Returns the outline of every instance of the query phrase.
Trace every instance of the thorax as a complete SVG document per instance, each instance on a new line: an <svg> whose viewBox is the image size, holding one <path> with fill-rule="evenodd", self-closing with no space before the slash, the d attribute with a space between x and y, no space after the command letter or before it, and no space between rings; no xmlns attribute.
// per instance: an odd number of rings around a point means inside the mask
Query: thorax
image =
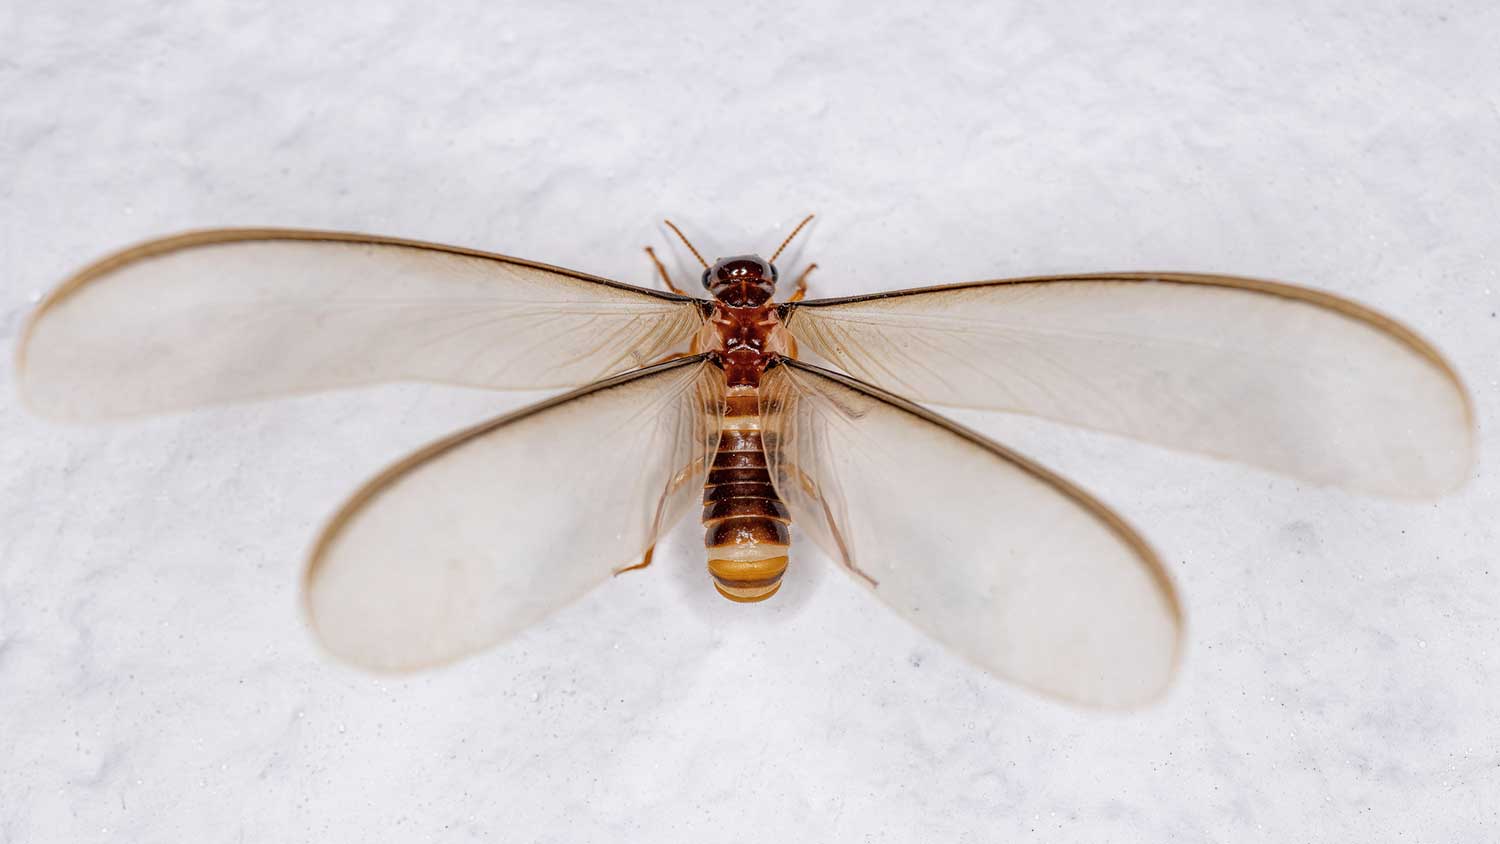
<svg viewBox="0 0 1500 844"><path fill-rule="evenodd" d="M791 339L781 320L778 307L770 303L756 307L735 307L718 300L713 305L713 312L706 326L703 347L725 370L727 385L731 387L758 387L760 376L774 356L793 354Z"/></svg>

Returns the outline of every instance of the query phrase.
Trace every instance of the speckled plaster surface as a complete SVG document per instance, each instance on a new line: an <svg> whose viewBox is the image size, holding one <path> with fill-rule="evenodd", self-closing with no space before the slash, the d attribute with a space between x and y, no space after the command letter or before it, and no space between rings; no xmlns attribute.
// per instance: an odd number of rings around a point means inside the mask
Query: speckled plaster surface
<svg viewBox="0 0 1500 844"><path fill-rule="evenodd" d="M1500 603L1493 437L1499 344L1500 10L1494 3L996 4L961 11L938 4L316 4L12 2L0 9L0 325L6 348L0 443L0 841L1493 841L1500 836ZM267 224L369 231L476 246L645 284L644 243L662 241L654 219L671 212L713 250L761 249L806 209L823 215L802 256L819 261L818 295L1010 275L1101 269L1213 270L1307 282L1399 315L1438 344L1468 378L1484 428L1474 482L1440 503L1396 503L1314 488L1246 469L1037 423L969 412L959 418L1057 468L1115 506L1161 549L1189 610L1188 652L1176 686L1160 706L1124 716L1069 710L974 671L889 615L805 542L779 598L747 609L712 594L691 523L670 534L652 571L618 579L510 644L446 669L401 680L370 677L325 660L300 623L295 584L316 527L359 481L417 444L535 397L399 386L98 428L51 428L18 409L8 372L17 329L38 295L82 262L137 239L190 227Z"/></svg>

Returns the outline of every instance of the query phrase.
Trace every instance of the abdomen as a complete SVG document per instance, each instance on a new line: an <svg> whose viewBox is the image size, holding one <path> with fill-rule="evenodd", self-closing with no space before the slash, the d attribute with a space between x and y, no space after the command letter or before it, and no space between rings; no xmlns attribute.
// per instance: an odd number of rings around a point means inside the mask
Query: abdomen
<svg viewBox="0 0 1500 844"><path fill-rule="evenodd" d="M761 601L776 593L787 565L790 540L788 511L771 484L762 437L757 393L754 387L730 387L720 440L704 489L702 519L706 529L705 543L708 551L708 567L718 591L728 599L743 602Z"/></svg>

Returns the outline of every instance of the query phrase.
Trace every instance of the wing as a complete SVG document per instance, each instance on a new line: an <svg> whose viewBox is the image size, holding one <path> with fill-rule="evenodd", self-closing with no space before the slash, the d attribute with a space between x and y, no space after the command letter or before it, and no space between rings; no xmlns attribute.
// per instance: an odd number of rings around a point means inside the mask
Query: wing
<svg viewBox="0 0 1500 844"><path fill-rule="evenodd" d="M1157 557L1121 519L1073 485L998 445L899 398L845 376L789 360L768 370L761 383L762 419L773 480L799 526L908 621L982 667L1027 686L1075 702L1101 706L1128 706L1147 702L1162 692L1175 669L1182 623L1175 592Z"/></svg>
<svg viewBox="0 0 1500 844"><path fill-rule="evenodd" d="M918 401L1021 412L1177 448L1232 459L1313 481L1387 495L1434 496L1464 483L1471 470L1473 425L1468 395L1454 371L1433 348L1403 326L1355 303L1308 289L1240 278L1178 274L1115 274L985 282L795 304L783 316L799 342L856 376Z"/></svg>
<svg viewBox="0 0 1500 844"><path fill-rule="evenodd" d="M657 535L697 500L717 438L723 398L723 372L699 355L621 375L453 435L399 462L366 485L334 516L315 547L304 580L306 611L320 641L337 656L371 669L406 670L450 661L497 643L585 593L619 568L638 561Z"/></svg>
<svg viewBox="0 0 1500 844"><path fill-rule="evenodd" d="M18 356L19 382L32 407L46 416L75 420L126 416L381 382L413 380L510 389L574 386L648 363L688 338L703 323L698 300L652 291L516 259L453 247L360 235L291 230L221 230L185 234L146 243L91 265L47 297L30 321Z"/></svg>

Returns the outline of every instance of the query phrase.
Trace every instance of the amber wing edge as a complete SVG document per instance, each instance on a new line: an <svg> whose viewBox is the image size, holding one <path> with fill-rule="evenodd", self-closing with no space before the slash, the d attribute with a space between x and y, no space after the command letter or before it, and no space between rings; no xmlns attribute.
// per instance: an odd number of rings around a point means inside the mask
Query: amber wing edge
<svg viewBox="0 0 1500 844"><path fill-rule="evenodd" d="M707 362L708 355L700 354L672 360L618 374L555 397L465 428L431 442L391 464L366 481L340 505L339 509L324 523L306 557L299 583L299 608L302 619L320 651L341 663L349 664L347 658L330 650L317 633L318 628L311 602L311 587L329 547L356 513L412 469L474 438L485 435L507 425L578 399L601 393L643 377ZM400 676L455 664L491 646L454 654L444 659L418 666L390 668L358 664L359 670L382 675ZM670 526L660 524L661 502L657 504L656 533ZM632 552L637 558L645 549ZM663 498L672 491L664 490Z"/></svg>
<svg viewBox="0 0 1500 844"><path fill-rule="evenodd" d="M845 374L784 356L777 356L768 367L784 366L826 378L936 426L989 452L1055 489L1101 522L1135 553L1169 604L1176 633L1167 682L1150 697L1123 705L1106 705L1083 702L1046 690L1027 686L1028 691L1071 706L1089 710L1113 712L1135 711L1152 706L1167 695L1182 664L1187 637L1187 619L1177 588L1160 557L1148 542L1120 515L1076 484L1023 455L945 417L899 396ZM1012 682L954 648L948 648L950 652L984 672ZM871 585L867 578L854 575L852 579L878 595L878 587ZM846 561L843 566L848 571L852 563L857 566L857 561Z"/></svg>
<svg viewBox="0 0 1500 844"><path fill-rule="evenodd" d="M1318 289L1257 278L1203 273L1129 271L1021 277L963 282L779 304L781 318L789 331L796 336L795 314L800 310L996 286L1082 282L1164 283L1226 288L1271 295L1319 307L1387 334L1429 362L1448 379L1461 398L1468 435L1464 448L1471 475L1477 459L1477 418L1472 393L1453 365L1423 336L1395 318L1360 303ZM1465 485L1470 478L1467 474L1464 480L1447 492L1453 492Z"/></svg>
<svg viewBox="0 0 1500 844"><path fill-rule="evenodd" d="M661 299L668 302L705 304L702 299L634 285L547 264L471 248L403 238L338 231L265 227L193 229L150 239L105 255L71 275L45 295L32 310L22 330L15 358L18 370L24 365L25 352L36 324L48 310L93 282L128 264L192 248L222 244L259 241L305 241L404 247L484 259L536 269Z"/></svg>
<svg viewBox="0 0 1500 844"><path fill-rule="evenodd" d="M53 418L37 406L29 394L25 372L35 329L53 308L89 285L130 264L194 248L235 243L291 241L401 247L476 258L525 267L679 304L692 304L705 319L712 305L700 298L647 288L544 263L471 248L404 238L341 231L268 227L231 227L189 230L146 240L107 254L82 268L51 289L31 310L25 320L14 348L12 368L17 391L22 403L35 416ZM55 419L65 423L77 420Z"/></svg>

